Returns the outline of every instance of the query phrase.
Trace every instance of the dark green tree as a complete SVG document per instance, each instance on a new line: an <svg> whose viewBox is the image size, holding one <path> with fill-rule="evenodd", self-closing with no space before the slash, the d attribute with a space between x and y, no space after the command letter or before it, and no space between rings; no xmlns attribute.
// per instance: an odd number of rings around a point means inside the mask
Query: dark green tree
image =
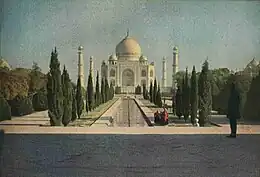
<svg viewBox="0 0 260 177"><path fill-rule="evenodd" d="M63 102L62 83L61 78L60 63L58 59L58 54L56 48L56 46L54 52L52 51L51 55L51 59L49 67L50 67L50 70L48 74L47 88L48 108L48 114L50 118L50 122L51 126L61 126L64 108L63 107Z"/></svg>
<svg viewBox="0 0 260 177"><path fill-rule="evenodd" d="M143 84L142 89L143 98L146 99L146 88L145 84Z"/></svg>
<svg viewBox="0 0 260 177"><path fill-rule="evenodd" d="M198 81L198 87L199 105L199 125L203 127L208 119L211 112L212 104L211 84L210 76L209 65L209 64L207 60L203 63L203 64L201 73L200 73Z"/></svg>
<svg viewBox="0 0 260 177"><path fill-rule="evenodd" d="M111 81L110 86L110 100L114 98L114 87Z"/></svg>
<svg viewBox="0 0 260 177"><path fill-rule="evenodd" d="M189 117L190 113L190 88L189 83L188 68L186 68L186 72L184 80L183 96L183 107L184 111L183 111L185 123Z"/></svg>
<svg viewBox="0 0 260 177"><path fill-rule="evenodd" d="M176 92L175 88L172 92L172 111L173 115L176 115Z"/></svg>
<svg viewBox="0 0 260 177"><path fill-rule="evenodd" d="M77 107L76 105L77 111L77 116L79 120L81 118L81 114L82 114L84 108L84 104L82 90L81 82L80 77L78 77L76 89L76 103Z"/></svg>
<svg viewBox="0 0 260 177"><path fill-rule="evenodd" d="M153 84L154 83L150 82L150 88L149 93L150 101L152 104L153 100Z"/></svg>
<svg viewBox="0 0 260 177"><path fill-rule="evenodd" d="M88 79L87 91L88 93L88 101L89 111L92 111L94 107L94 91L93 84L93 80L91 72L90 73Z"/></svg>
<svg viewBox="0 0 260 177"><path fill-rule="evenodd" d="M157 82L155 78L154 82L153 93L153 103L156 104L156 100L157 90Z"/></svg>
<svg viewBox="0 0 260 177"><path fill-rule="evenodd" d="M65 127L66 126L70 123L72 116L72 101L73 103L72 88L71 81L68 73L65 67L64 65L64 67L62 77L63 98L64 97L63 103L64 111L62 119L62 123Z"/></svg>
<svg viewBox="0 0 260 177"><path fill-rule="evenodd" d="M36 92L33 96L32 103L33 103L33 107L34 111L43 111L48 110L48 104L47 95L44 90L40 90Z"/></svg>
<svg viewBox="0 0 260 177"><path fill-rule="evenodd" d="M149 98L147 88L146 90L146 85L144 83L143 88L143 98L147 100Z"/></svg>
<svg viewBox="0 0 260 177"><path fill-rule="evenodd" d="M197 79L195 67L194 65L193 67L191 79L191 94L190 98L191 106L191 123L194 124L195 122L195 118L197 117L198 105L198 88Z"/></svg>
<svg viewBox="0 0 260 177"><path fill-rule="evenodd" d="M260 98L260 71L257 77L253 78L249 91L247 93L247 98L245 102L244 109L243 113L242 111L240 112L244 114L243 115L244 119L256 121L259 121L260 119L260 106L259 102ZM241 103L241 107L243 106Z"/></svg>
<svg viewBox="0 0 260 177"><path fill-rule="evenodd" d="M72 122L76 120L77 118L77 105L76 94L76 90L77 89L73 88L73 92L72 95L73 93L72 97L73 95L72 108L72 116L71 120Z"/></svg>
<svg viewBox="0 0 260 177"><path fill-rule="evenodd" d="M106 79L102 78L101 83L101 100L102 104L105 103L105 80Z"/></svg>
<svg viewBox="0 0 260 177"><path fill-rule="evenodd" d="M156 105L161 108L162 108L163 103L162 102L161 94L160 90L160 86L158 84L158 87L156 97Z"/></svg>
<svg viewBox="0 0 260 177"><path fill-rule="evenodd" d="M184 112L185 104L184 106L185 102L185 75L184 75L181 81L182 81L181 89L182 97L182 103L181 107L182 111L182 115L184 116Z"/></svg>
<svg viewBox="0 0 260 177"><path fill-rule="evenodd" d="M183 114L183 107L182 103L183 105L182 100L182 90L180 86L178 86L175 98L176 102L176 115L178 116L179 120Z"/></svg>
<svg viewBox="0 0 260 177"><path fill-rule="evenodd" d="M107 78L105 78L105 102L109 101L110 97L111 99L110 94L110 90Z"/></svg>
<svg viewBox="0 0 260 177"><path fill-rule="evenodd" d="M85 99L85 105L86 103L85 108L87 113L91 110L89 110L88 97L88 92L86 90Z"/></svg>
<svg viewBox="0 0 260 177"><path fill-rule="evenodd" d="M101 101L100 94L99 79L99 72L97 71L96 81L95 96L95 102L96 106L99 106L100 104L100 99Z"/></svg>

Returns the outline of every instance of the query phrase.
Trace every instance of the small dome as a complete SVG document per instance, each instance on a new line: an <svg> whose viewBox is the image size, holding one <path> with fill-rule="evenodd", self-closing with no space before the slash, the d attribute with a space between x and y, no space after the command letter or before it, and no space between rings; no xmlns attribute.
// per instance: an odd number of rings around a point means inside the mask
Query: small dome
<svg viewBox="0 0 260 177"><path fill-rule="evenodd" d="M2 58L0 60L0 68L5 68L11 70L11 68L9 64Z"/></svg>
<svg viewBox="0 0 260 177"><path fill-rule="evenodd" d="M78 49L79 50L83 50L83 46L79 46Z"/></svg>
<svg viewBox="0 0 260 177"><path fill-rule="evenodd" d="M140 58L140 61L147 61L148 60L147 57L142 55Z"/></svg>
<svg viewBox="0 0 260 177"><path fill-rule="evenodd" d="M117 60L117 58L115 54L111 55L110 54L109 61L113 61Z"/></svg>

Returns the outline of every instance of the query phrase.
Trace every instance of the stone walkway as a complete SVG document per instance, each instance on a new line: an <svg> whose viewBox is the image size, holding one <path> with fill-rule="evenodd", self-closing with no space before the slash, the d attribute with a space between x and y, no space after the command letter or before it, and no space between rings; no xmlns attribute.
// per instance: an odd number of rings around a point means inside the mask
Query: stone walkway
<svg viewBox="0 0 260 177"><path fill-rule="evenodd" d="M37 126L35 127L44 126L48 126L50 125L49 120L48 111L42 111L40 112L35 112L31 114L19 117L12 117L12 119L10 120L0 121L0 128L3 127L10 127L11 125L11 128L15 126L18 127L24 127L24 128L32 126ZM72 122L68 125L71 126L89 126L107 110L118 98L115 98L101 105L93 111L88 113L84 112L83 113L80 120L78 119L74 122Z"/></svg>
<svg viewBox="0 0 260 177"><path fill-rule="evenodd" d="M20 177L87 177L122 177L126 176L131 177L260 177L260 158L259 154L260 144L260 135L241 135L236 139L229 139L222 135L214 134L216 135L88 135L55 135L5 135L2 150L2 155L0 163L0 176L11 177L19 176Z"/></svg>
<svg viewBox="0 0 260 177"><path fill-rule="evenodd" d="M19 117L12 117L12 119L10 120L0 121L0 126L36 126L45 125L49 123L48 111L43 111L39 112L36 112L29 115L27 115Z"/></svg>

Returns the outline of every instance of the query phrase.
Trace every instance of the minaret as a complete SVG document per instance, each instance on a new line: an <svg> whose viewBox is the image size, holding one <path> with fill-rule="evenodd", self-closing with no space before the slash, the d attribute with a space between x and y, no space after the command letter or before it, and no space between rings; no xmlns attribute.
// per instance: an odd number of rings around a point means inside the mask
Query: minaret
<svg viewBox="0 0 260 177"><path fill-rule="evenodd" d="M81 84L82 87L85 88L85 84L84 71L84 67L83 52L83 48L84 47L80 46L78 48L78 77L80 78Z"/></svg>
<svg viewBox="0 0 260 177"><path fill-rule="evenodd" d="M162 86L160 87L165 88L166 88L166 60L167 59L163 58L162 65Z"/></svg>
<svg viewBox="0 0 260 177"><path fill-rule="evenodd" d="M178 71L178 48L175 46L173 49L173 58L172 73L172 86L174 90L176 87L176 80L175 76Z"/></svg>
<svg viewBox="0 0 260 177"><path fill-rule="evenodd" d="M89 66L89 71L92 76L92 82L94 85L94 69L93 60L93 56L90 57Z"/></svg>

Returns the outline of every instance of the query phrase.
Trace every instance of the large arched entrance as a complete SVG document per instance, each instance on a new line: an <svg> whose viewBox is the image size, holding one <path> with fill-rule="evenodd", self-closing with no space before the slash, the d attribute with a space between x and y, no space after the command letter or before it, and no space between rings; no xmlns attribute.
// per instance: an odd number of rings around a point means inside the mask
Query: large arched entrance
<svg viewBox="0 0 260 177"><path fill-rule="evenodd" d="M135 81L134 76L134 72L130 69L125 69L122 74L122 86L134 86Z"/></svg>

